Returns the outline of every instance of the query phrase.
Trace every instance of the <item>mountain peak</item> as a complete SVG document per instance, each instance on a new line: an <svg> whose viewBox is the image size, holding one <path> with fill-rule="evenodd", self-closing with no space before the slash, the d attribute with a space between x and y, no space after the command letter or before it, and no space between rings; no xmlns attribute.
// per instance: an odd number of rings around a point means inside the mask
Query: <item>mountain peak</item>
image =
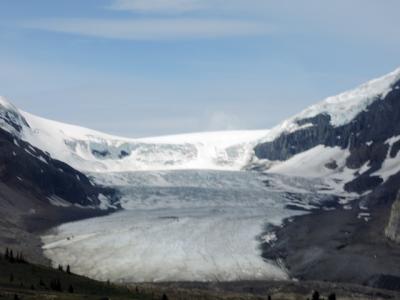
<svg viewBox="0 0 400 300"><path fill-rule="evenodd" d="M394 71L381 77L369 81L353 89L325 99L321 102L314 105L305 110L295 118L298 119L310 118L322 113L328 114L331 118L331 124L334 126L340 126L349 123L358 114L363 111L373 102L377 100L384 99L389 92L393 89L395 84L400 81L400 67Z"/></svg>

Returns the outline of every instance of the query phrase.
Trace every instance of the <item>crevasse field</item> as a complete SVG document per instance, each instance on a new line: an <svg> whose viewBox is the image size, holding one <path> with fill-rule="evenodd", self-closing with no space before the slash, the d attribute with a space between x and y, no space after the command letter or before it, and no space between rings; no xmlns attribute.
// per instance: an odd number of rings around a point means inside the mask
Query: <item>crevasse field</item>
<svg viewBox="0 0 400 300"><path fill-rule="evenodd" d="M327 200L330 196L317 193L323 183L317 181L251 172L238 171L176 170L168 171L149 171L118 173L94 174L98 183L116 186L123 194L122 203L125 210L111 215L62 225L53 232L43 237L45 253L55 263L70 264L75 272L99 279L123 282L152 281L191 281L265 279L283 279L287 276L284 267L275 262L262 260L260 247L261 243L273 241L273 234L266 229L269 224L280 225L283 219L305 211L287 209L288 204L309 209Z"/></svg>

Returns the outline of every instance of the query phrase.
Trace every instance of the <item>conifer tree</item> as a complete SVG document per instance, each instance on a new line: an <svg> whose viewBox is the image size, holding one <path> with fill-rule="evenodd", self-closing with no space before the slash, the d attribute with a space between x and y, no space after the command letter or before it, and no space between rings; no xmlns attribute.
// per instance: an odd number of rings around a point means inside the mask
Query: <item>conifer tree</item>
<svg viewBox="0 0 400 300"><path fill-rule="evenodd" d="M320 300L320 295L318 291L315 291L312 296L312 300Z"/></svg>
<svg viewBox="0 0 400 300"><path fill-rule="evenodd" d="M335 293L331 293L328 297L328 300L336 300L336 294Z"/></svg>
<svg viewBox="0 0 400 300"><path fill-rule="evenodd" d="M61 283L59 279L55 279L50 282L50 287L52 290L62 292L62 288Z"/></svg>
<svg viewBox="0 0 400 300"><path fill-rule="evenodd" d="M40 277L39 284L40 287L45 287L45 284L41 278Z"/></svg>
<svg viewBox="0 0 400 300"><path fill-rule="evenodd" d="M13 250L10 250L9 255L9 261L12 263L16 262L15 261L14 257Z"/></svg>

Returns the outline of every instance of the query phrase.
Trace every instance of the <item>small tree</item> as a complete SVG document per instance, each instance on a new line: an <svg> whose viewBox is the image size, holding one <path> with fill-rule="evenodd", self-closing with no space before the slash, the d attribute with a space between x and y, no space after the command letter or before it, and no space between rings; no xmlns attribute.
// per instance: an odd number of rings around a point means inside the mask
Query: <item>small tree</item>
<svg viewBox="0 0 400 300"><path fill-rule="evenodd" d="M318 291L314 291L314 292L312 296L312 300L320 300L320 295Z"/></svg>
<svg viewBox="0 0 400 300"><path fill-rule="evenodd" d="M50 282L50 287L52 290L62 292L62 290L61 283L59 279L55 279Z"/></svg>
<svg viewBox="0 0 400 300"><path fill-rule="evenodd" d="M70 265L67 265L67 266L66 270L67 274L71 274Z"/></svg>
<svg viewBox="0 0 400 300"><path fill-rule="evenodd" d="M4 257L5 257L6 260L9 260L9 250L7 246L5 253Z"/></svg>
<svg viewBox="0 0 400 300"><path fill-rule="evenodd" d="M62 272L63 272L63 268L62 265L59 264L58 266L58 270Z"/></svg>
<svg viewBox="0 0 400 300"><path fill-rule="evenodd" d="M17 263L21 263L23 260L22 253L21 252L17 252L15 260Z"/></svg>
<svg viewBox="0 0 400 300"><path fill-rule="evenodd" d="M336 296L335 293L332 293L328 296L328 300L336 300Z"/></svg>
<svg viewBox="0 0 400 300"><path fill-rule="evenodd" d="M10 250L9 255L9 261L12 263L16 262L15 261L14 257L13 250Z"/></svg>
<svg viewBox="0 0 400 300"><path fill-rule="evenodd" d="M40 278L39 282L39 286L41 287L45 287L46 286L42 279Z"/></svg>

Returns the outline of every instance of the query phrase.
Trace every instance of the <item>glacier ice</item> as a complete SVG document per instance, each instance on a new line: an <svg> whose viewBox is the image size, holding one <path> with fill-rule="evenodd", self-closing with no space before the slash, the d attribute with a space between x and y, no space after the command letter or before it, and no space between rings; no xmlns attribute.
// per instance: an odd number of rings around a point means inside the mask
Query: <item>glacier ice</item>
<svg viewBox="0 0 400 300"><path fill-rule="evenodd" d="M122 204L125 210L111 215L62 225L54 231L43 236L45 254L51 259L55 265L59 263L70 264L75 272L99 279L123 282L152 281L191 281L269 279L287 279L287 272L275 262L263 260L260 248L267 224L280 225L283 219L306 212L288 209L287 205L294 204L305 209L311 209L331 197L317 193L319 182L314 180L287 178L283 176L240 171L175 170L175 171L154 171L107 174L98 174L96 181L117 187L123 195Z"/></svg>

